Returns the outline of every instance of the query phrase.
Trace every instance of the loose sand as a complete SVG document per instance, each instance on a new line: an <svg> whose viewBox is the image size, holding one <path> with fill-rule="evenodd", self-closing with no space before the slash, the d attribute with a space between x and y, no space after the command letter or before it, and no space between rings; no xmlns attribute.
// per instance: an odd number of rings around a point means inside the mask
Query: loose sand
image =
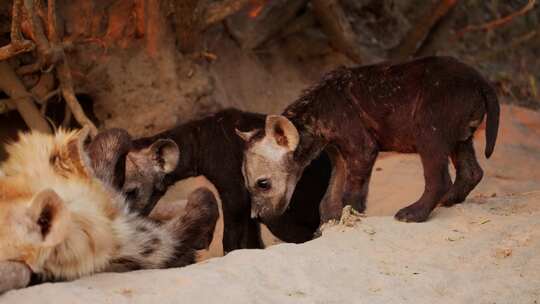
<svg viewBox="0 0 540 304"><path fill-rule="evenodd" d="M494 155L489 161L483 158L483 131L478 134L476 144L477 154L485 173L484 178L465 203L451 208L437 208L428 223L408 224L395 221L392 216L399 208L412 202L420 195L423 188L422 171L417 155L382 154L376 165L371 184L366 217L348 216L344 223L325 229L322 237L301 245L281 244L262 250L238 250L224 257L213 258L182 269L150 270L119 274L107 273L84 278L73 282L46 284L10 292L0 297L0 303L270 303L540 303L540 113L507 106L502 109L500 135ZM183 198L190 189L205 183L201 177L176 186L162 202ZM216 238L210 251L204 253L204 258L221 255L220 238L222 226L221 222L216 229Z"/></svg>

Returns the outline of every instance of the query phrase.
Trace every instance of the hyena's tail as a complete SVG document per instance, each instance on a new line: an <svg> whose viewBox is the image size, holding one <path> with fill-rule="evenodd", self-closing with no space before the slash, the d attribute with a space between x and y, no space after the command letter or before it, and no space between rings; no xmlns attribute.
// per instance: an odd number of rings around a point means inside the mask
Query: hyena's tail
<svg viewBox="0 0 540 304"><path fill-rule="evenodd" d="M495 90L487 83L481 90L485 103L487 116L486 121L486 140L485 155L488 159L493 153L498 133L499 124L500 108L497 96Z"/></svg>
<svg viewBox="0 0 540 304"><path fill-rule="evenodd" d="M215 227L219 217L219 210L217 201L213 193L207 188L201 187L192 192L189 196L185 211L185 215L179 220L170 222L168 228L171 229L176 237L177 242L175 266L183 266L190 263L189 258L184 261L184 256L189 257L194 250L199 250L208 248L212 240Z"/></svg>

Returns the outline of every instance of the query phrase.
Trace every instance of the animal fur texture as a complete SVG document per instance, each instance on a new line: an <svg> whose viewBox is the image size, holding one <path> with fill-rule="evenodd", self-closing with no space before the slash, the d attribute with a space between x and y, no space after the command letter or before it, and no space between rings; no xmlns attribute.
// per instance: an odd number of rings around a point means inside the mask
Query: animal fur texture
<svg viewBox="0 0 540 304"><path fill-rule="evenodd" d="M424 168L425 190L419 200L395 214L398 220L410 222L424 222L438 203L448 206L464 201L466 197L481 180L483 173L476 159L472 141L473 134L486 115L486 141L485 156L489 157L493 152L498 131L499 105L495 91L485 79L473 68L450 57L426 57L399 64L384 63L350 68L341 68L329 73L316 85L303 93L299 99L287 107L282 115L268 115L264 129L238 133L247 143L243 166L243 172L252 200L252 212L255 216L267 219L277 218L287 209L298 178L307 164L322 151L328 152L332 160L333 170L330 185L320 206L321 222L339 218L343 205L351 205L360 212L364 211L372 169L379 151L391 151L419 154ZM448 170L448 158L451 158L457 172L456 180L452 183Z"/></svg>
<svg viewBox="0 0 540 304"><path fill-rule="evenodd" d="M191 121L150 137L136 139L132 141L127 131L112 129L103 131L87 146L92 163L100 164L97 169L99 175L111 180L121 181L120 189L125 193L134 210L142 210L142 214L147 214L171 184L188 177L203 175L213 183L219 192L223 203L224 222L223 247L226 252L241 248L260 248L259 233L255 220L250 218L250 199L241 172L244 143L235 133L235 129L246 130L263 127L265 122L265 116L261 114L246 112L230 108L215 113L206 117ZM301 243L311 239L319 224L319 213L317 207L325 192L331 172L331 165L327 155L323 153L305 169L292 197L290 207L279 220L265 223L274 235L283 241ZM171 158L161 157L167 154L163 147L172 148L171 143L177 143L181 155L178 164L174 170L166 174L163 169L172 166L156 166L154 159L163 159L160 163L167 164Z"/></svg>
<svg viewBox="0 0 540 304"><path fill-rule="evenodd" d="M37 132L21 134L19 141L6 147L9 155L1 169L5 176L0 178L0 261L18 261L27 265L37 274L48 280L67 280L102 271L117 271L148 268L159 268L183 266L195 262L195 250L202 249L210 243L218 215L218 208L213 194L207 189L196 190L190 197L185 215L165 223L158 223L130 212L123 197L106 184L94 176L83 147L86 136L86 131L60 131L56 135L47 135Z"/></svg>

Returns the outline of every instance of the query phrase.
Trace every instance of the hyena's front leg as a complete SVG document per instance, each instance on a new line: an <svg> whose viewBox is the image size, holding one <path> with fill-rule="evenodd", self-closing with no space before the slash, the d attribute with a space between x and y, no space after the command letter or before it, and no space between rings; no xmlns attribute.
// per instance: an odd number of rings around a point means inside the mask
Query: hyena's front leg
<svg viewBox="0 0 540 304"><path fill-rule="evenodd" d="M339 149L333 145L329 145L326 149L332 163L332 173L327 190L319 206L320 211L321 225L331 220L339 220L343 206L343 196L346 180L348 174L345 160Z"/></svg>
<svg viewBox="0 0 540 304"><path fill-rule="evenodd" d="M31 274L31 270L24 263L6 261L0 263L0 294L8 291L14 289L24 288L30 284Z"/></svg>
<svg viewBox="0 0 540 304"><path fill-rule="evenodd" d="M370 178L372 169L378 154L378 150L374 140L368 134L362 130L358 130L355 136L351 136L330 145L326 149L332 161L333 170L329 186L320 206L321 218L322 223L332 219L336 220L340 218L342 209L346 205L350 205L358 211L362 213L365 209L365 204L367 197Z"/></svg>

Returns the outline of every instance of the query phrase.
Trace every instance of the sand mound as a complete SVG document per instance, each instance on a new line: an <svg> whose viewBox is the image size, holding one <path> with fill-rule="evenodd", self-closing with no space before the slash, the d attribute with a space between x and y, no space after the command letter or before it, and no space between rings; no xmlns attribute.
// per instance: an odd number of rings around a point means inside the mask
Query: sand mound
<svg viewBox="0 0 540 304"><path fill-rule="evenodd" d="M540 191L526 194L493 198L485 198L451 208L439 208L431 221L421 224L409 224L397 222L390 217L364 217L353 226L336 225L325 230L322 237L302 245L285 244L277 245L265 250L238 250L222 258L216 258L181 269L156 270L117 274L102 274L66 283L46 284L8 293L0 299L0 303L233 303L471 303L532 303L540 297Z"/></svg>

